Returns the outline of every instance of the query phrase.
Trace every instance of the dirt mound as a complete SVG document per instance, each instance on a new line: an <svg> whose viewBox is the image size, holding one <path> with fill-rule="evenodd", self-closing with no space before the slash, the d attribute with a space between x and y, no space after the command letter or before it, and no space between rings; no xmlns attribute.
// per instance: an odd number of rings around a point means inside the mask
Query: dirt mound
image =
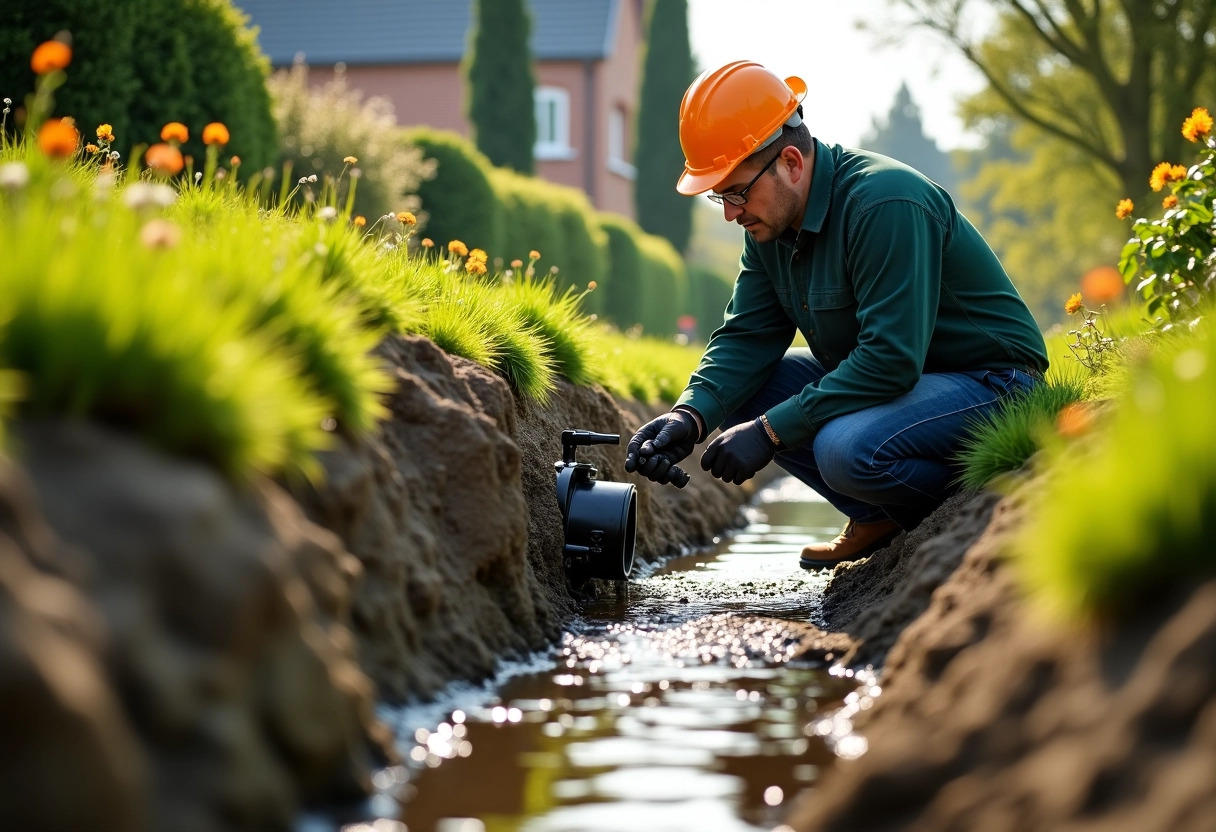
<svg viewBox="0 0 1216 832"><path fill-rule="evenodd" d="M998 505L987 529L936 593L927 611L903 632L888 656L881 695L861 726L870 748L859 760L841 763L795 810L789 822L796 830L1066 830L1070 832L1165 832L1169 830L1210 830L1216 813L1216 627L1216 581L1102 628L1085 630L1052 624L1022 598L999 552L1021 519L1027 486Z"/></svg>
<svg viewBox="0 0 1216 832"><path fill-rule="evenodd" d="M516 399L503 381L479 365L445 354L428 339L390 336L378 350L395 373L399 389L387 400L392 416L376 435L325 454L326 482L319 490L299 489L297 495L315 521L336 532L362 563L366 577L358 586L354 615L363 665L390 701L428 697L452 679L482 679L492 674L504 658L518 657L550 645L577 608L562 567L563 525L556 498L553 461L561 459L560 431L571 428L621 434L625 443L647 410L627 410L601 388L577 387L563 381L545 406ZM643 560L676 551L682 545L704 543L730 524L749 492L702 475L681 490L631 478L638 488L637 552ZM624 444L580 449L580 458L598 466L600 480L623 481Z"/></svg>
<svg viewBox="0 0 1216 832"><path fill-rule="evenodd" d="M373 719L373 688L353 660L353 641L346 625L351 585L360 565L331 534L307 522L289 497L266 482L238 492L208 468L162 457L139 442L87 425L25 423L15 429L23 463L46 523L73 556L60 559L33 506L9 499L5 532L18 523L39 546L14 546L5 553L5 583L25 588L4 626L11 664L5 676L6 747L11 746L13 714L32 715L16 734L37 745L37 753L5 757L24 770L4 780L4 809L28 803L37 827L97 828L175 829L288 828L300 807L356 800L369 790L371 773L391 756L388 732ZM61 806L34 803L38 791L55 790ZM77 824L63 813L95 811L97 815ZM42 677L31 675L30 664L41 667ZM62 722L46 724L57 711Z"/></svg>

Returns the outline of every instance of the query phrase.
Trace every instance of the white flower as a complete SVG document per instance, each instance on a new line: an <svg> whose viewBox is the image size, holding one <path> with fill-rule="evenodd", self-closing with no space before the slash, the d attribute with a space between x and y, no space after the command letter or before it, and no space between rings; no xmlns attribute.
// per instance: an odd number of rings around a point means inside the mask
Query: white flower
<svg viewBox="0 0 1216 832"><path fill-rule="evenodd" d="M10 98L6 97L2 100L5 106L9 106L12 104L12 100Z"/></svg>
<svg viewBox="0 0 1216 832"><path fill-rule="evenodd" d="M28 169L23 162L14 161L0 165L0 188L15 190L22 188L29 183L30 175Z"/></svg>
<svg viewBox="0 0 1216 832"><path fill-rule="evenodd" d="M298 181L298 184L302 185L307 183L308 179L306 176L301 176Z"/></svg>
<svg viewBox="0 0 1216 832"><path fill-rule="evenodd" d="M316 174L313 174L308 176L307 181L310 183L315 183L319 180Z"/></svg>
<svg viewBox="0 0 1216 832"><path fill-rule="evenodd" d="M112 150L109 155L109 158L113 161L118 161L120 158L120 154L117 150Z"/></svg>
<svg viewBox="0 0 1216 832"><path fill-rule="evenodd" d="M331 222L337 218L338 214L336 207L327 205L319 209L317 213L317 217L327 222Z"/></svg>
<svg viewBox="0 0 1216 832"><path fill-rule="evenodd" d="M175 201L177 196L175 190L168 185L141 182L133 184L123 193L123 203L133 210L137 210L147 207L167 207Z"/></svg>
<svg viewBox="0 0 1216 832"><path fill-rule="evenodd" d="M200 182L204 174L200 171L194 173L194 178L196 183Z"/></svg>

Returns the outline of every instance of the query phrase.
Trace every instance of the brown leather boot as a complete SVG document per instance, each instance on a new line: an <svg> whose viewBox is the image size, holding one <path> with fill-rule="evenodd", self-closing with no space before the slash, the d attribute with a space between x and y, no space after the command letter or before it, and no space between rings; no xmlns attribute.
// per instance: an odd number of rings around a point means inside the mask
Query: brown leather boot
<svg viewBox="0 0 1216 832"><path fill-rule="evenodd" d="M869 522L858 522L850 519L842 532L829 543L811 544L803 548L799 565L806 570L830 569L839 563L858 560L869 556L890 543L903 530L891 519Z"/></svg>

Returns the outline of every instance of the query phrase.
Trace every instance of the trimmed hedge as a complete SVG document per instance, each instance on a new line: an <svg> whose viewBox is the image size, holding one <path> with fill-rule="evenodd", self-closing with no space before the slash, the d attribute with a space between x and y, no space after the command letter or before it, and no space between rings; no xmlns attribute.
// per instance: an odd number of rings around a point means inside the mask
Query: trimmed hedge
<svg viewBox="0 0 1216 832"><path fill-rule="evenodd" d="M677 331L677 320L681 313L688 308L688 278L685 263L669 241L656 235L643 234L638 237L639 250L642 258L641 283L643 290L640 296L639 322L646 334L657 336L674 335Z"/></svg>
<svg viewBox="0 0 1216 832"><path fill-rule="evenodd" d="M248 18L225 0L8 0L0 27L0 93L18 102L33 90L33 76L28 63L34 47L64 29L72 33L74 57L68 69L69 83L56 93L56 114L74 116L86 141L99 123L112 124L118 150L159 141L160 128L168 121L182 121L192 133L182 152L203 158L202 129L207 122L220 121L229 128L232 138L222 156L240 155L246 170L258 170L276 160L277 140L266 83L269 65L257 46L255 33L247 27Z"/></svg>
<svg viewBox="0 0 1216 832"><path fill-rule="evenodd" d="M455 132L420 127L406 130L403 136L406 144L419 148L425 157L435 161L437 168L433 177L422 182L417 189L422 208L428 215L424 233L442 247L451 239L459 239L472 248L480 248L495 256L503 255L505 247L503 205L491 181L492 165L469 141Z"/></svg>
<svg viewBox="0 0 1216 832"><path fill-rule="evenodd" d="M598 218L601 227L606 234L608 243L608 273L601 295L601 314L622 329L627 329L640 321L640 314L642 290L642 257L637 240L645 233L634 223L622 215L601 213Z"/></svg>
<svg viewBox="0 0 1216 832"><path fill-rule="evenodd" d="M697 320L697 338L702 341L707 341L712 333L723 323L725 309L733 293L733 283L732 279L709 268L698 264L689 264L688 269L689 291L688 309Z"/></svg>

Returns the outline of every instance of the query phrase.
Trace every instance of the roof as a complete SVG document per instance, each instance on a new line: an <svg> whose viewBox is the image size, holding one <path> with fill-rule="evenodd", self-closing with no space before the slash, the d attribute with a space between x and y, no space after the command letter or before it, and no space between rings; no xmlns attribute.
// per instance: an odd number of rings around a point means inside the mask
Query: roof
<svg viewBox="0 0 1216 832"><path fill-rule="evenodd" d="M300 52L309 64L354 64L458 62L463 56L471 23L472 0L233 0L260 30L259 43L274 66L289 65ZM532 13L531 52L535 60L599 60L610 56L614 47L620 0L528 0Z"/></svg>

